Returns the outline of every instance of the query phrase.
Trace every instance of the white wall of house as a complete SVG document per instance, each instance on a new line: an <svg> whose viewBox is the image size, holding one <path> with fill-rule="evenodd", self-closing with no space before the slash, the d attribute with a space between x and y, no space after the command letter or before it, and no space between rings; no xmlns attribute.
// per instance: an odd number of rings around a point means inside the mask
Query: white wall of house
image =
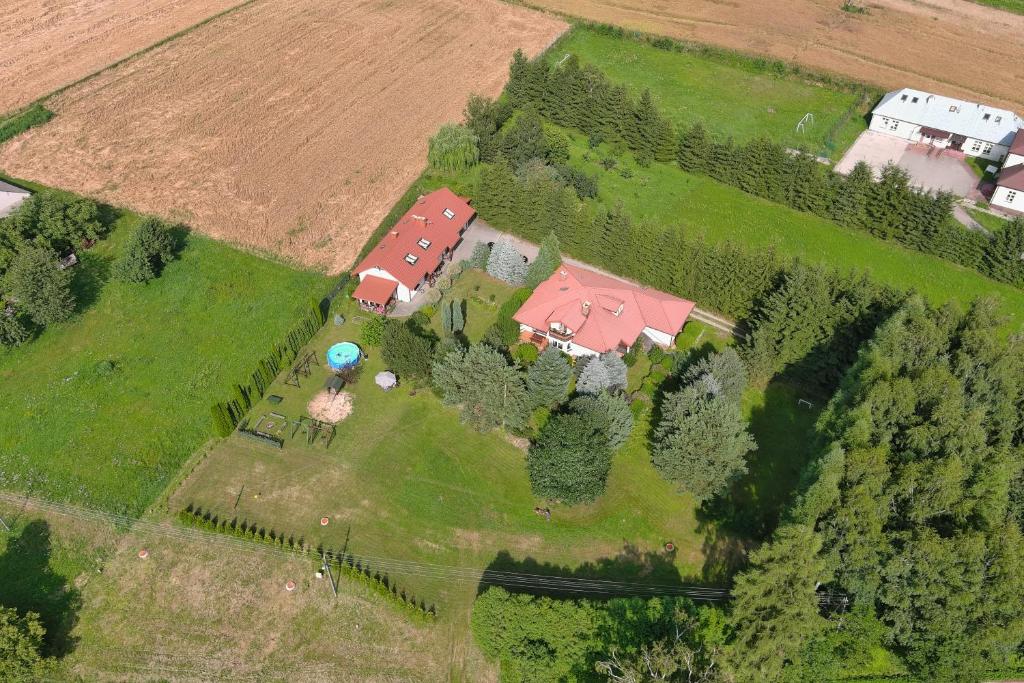
<svg viewBox="0 0 1024 683"><path fill-rule="evenodd" d="M901 138L915 143L922 142L928 143L938 148L944 148L948 147L950 140L933 141L923 137L921 133L921 125L890 118L875 114L871 118L870 130ZM962 146L962 150L966 155L984 158L999 162L1007 155L1010 147L968 137Z"/></svg>
<svg viewBox="0 0 1024 683"><path fill-rule="evenodd" d="M990 203L995 206L1020 212L1024 212L1024 191L1013 190L1004 186L997 186L992 196Z"/></svg>
<svg viewBox="0 0 1024 683"><path fill-rule="evenodd" d="M1024 164L1024 155L1014 153L1008 155L1004 163L1004 168L1009 168L1020 164Z"/></svg>
<svg viewBox="0 0 1024 683"><path fill-rule="evenodd" d="M402 302L410 302L417 292L408 288L397 279L385 270L377 267L362 271L358 274L361 282L365 277L371 275L396 282L398 285L395 296L396 299Z"/></svg>
<svg viewBox="0 0 1024 683"><path fill-rule="evenodd" d="M674 341L674 337L669 334L650 327L645 327L642 333L647 336L653 341L661 346L670 347Z"/></svg>
<svg viewBox="0 0 1024 683"><path fill-rule="evenodd" d="M26 193L4 192L0 192L0 217L4 217L14 212L21 203L31 195Z"/></svg>

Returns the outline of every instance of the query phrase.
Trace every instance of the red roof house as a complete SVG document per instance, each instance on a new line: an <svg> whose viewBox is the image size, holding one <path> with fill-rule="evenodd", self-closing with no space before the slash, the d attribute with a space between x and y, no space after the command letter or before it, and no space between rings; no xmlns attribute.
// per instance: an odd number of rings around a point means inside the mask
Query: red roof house
<svg viewBox="0 0 1024 683"><path fill-rule="evenodd" d="M449 261L464 232L475 215L467 200L459 197L445 187L418 198L416 202L356 267L354 271L361 280L353 295L363 307L383 312L393 300L408 302L418 293L430 285L445 263Z"/></svg>
<svg viewBox="0 0 1024 683"><path fill-rule="evenodd" d="M538 286L530 297L512 317L520 324L524 339L543 347L552 344L574 356L591 355L612 351L625 352L643 336L652 342L666 347L671 345L694 307L694 303L659 291L642 287L579 267L563 264L551 277Z"/></svg>

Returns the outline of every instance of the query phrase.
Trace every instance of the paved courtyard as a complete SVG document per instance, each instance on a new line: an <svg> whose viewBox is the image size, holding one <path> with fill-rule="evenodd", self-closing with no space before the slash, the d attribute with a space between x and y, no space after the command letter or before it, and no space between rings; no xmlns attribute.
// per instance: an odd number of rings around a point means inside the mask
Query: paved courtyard
<svg viewBox="0 0 1024 683"><path fill-rule="evenodd" d="M923 145L916 145L902 139L872 131L864 131L835 167L836 172L848 174L859 161L866 161L875 171L876 177L888 163L893 163L904 169L910 176L912 184L928 191L948 191L960 197L983 199L979 189L980 180L970 166L954 152L946 152Z"/></svg>

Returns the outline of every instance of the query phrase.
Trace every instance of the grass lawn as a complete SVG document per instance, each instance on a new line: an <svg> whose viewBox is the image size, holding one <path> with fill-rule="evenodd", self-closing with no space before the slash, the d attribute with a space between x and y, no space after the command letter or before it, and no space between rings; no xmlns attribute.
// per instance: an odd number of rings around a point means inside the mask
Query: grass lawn
<svg viewBox="0 0 1024 683"><path fill-rule="evenodd" d="M598 178L600 200L609 205L621 202L635 220L644 219L680 227L691 237L701 236L714 243L728 241L756 248L772 247L781 255L829 265L842 270L867 271L879 281L904 290L915 289L937 306L951 300L964 305L981 296L996 295L1001 299L1003 312L1010 318L1011 327L1017 329L1024 320L1024 292L942 259L905 248L895 243L883 241L863 232L753 196L704 176L686 173L673 164L654 163L648 168L638 167L628 156L619 158L619 165L608 172L597 162L612 153L605 144L597 150L589 150L585 139L578 132L566 131L571 137L571 164ZM627 168L632 177L623 177L622 170Z"/></svg>
<svg viewBox="0 0 1024 683"><path fill-rule="evenodd" d="M970 0L973 2L1018 14L1024 14L1024 0Z"/></svg>
<svg viewBox="0 0 1024 683"><path fill-rule="evenodd" d="M1010 221L982 210L967 208L966 211L976 222L989 231L994 233L1002 230Z"/></svg>
<svg viewBox="0 0 1024 683"><path fill-rule="evenodd" d="M479 573L488 567L536 573L557 573L654 583L723 582L752 540L734 510L698 511L689 496L679 494L651 467L646 441L651 406L642 400L636 407L637 424L630 442L615 456L606 493L594 504L571 507L553 506L551 522L534 513L534 506L547 504L531 495L523 450L497 432L480 434L461 425L456 409L444 406L429 389L401 386L387 394L373 384L373 375L385 367L376 349L370 348L359 380L345 389L352 394L353 414L338 425L333 444L306 446L301 433L278 451L235 436L213 445L201 464L170 499L172 512L193 503L223 516L246 519L310 542L376 558L377 566L418 597L438 604L442 620L463 623L478 588ZM775 471L787 473L805 461L807 441L799 429L805 422L791 419L796 409L794 397L782 391L760 396L753 390L747 409L757 425L761 459L788 458L793 467L752 467L752 486L761 491ZM254 419L273 411L295 419L322 386L328 370L319 366L300 388L276 383L269 392L284 397L280 404L261 403L254 408ZM320 357L335 341L358 340L361 315L341 303L347 321L340 328L329 324L308 347ZM725 341L696 322L680 338L719 348ZM652 373L646 356L630 372L637 384ZM787 418L785 423L756 417L760 411ZM772 485L777 492L792 488L793 479ZM396 565L394 559L422 563L416 567ZM672 554L662 550L668 540L677 546ZM469 573L454 574L450 566L465 568ZM332 520L327 527L319 525L322 515ZM460 283L474 283L470 272Z"/></svg>
<svg viewBox="0 0 1024 683"><path fill-rule="evenodd" d="M226 395L232 383L249 376L257 359L294 324L312 301L327 292L331 283L322 275L295 270L196 235L188 235L186 247L160 278L144 286L108 281L108 270L138 217L129 213L121 216L111 236L83 254L83 262L74 273L82 309L71 321L48 329L37 339L20 348L0 352L0 487L135 514L155 498L185 459L212 434L209 406Z"/></svg>
<svg viewBox="0 0 1024 683"><path fill-rule="evenodd" d="M511 295L515 290L503 282L491 277L481 270L473 269L466 271L456 282L451 291L446 294L445 300L449 301L461 299L466 301L465 314L465 327L463 332L470 342L479 342L493 323L499 308ZM432 328L440 337L442 333L441 316L439 312L432 319Z"/></svg>
<svg viewBox="0 0 1024 683"><path fill-rule="evenodd" d="M875 102L861 101L861 96L787 76L758 72L698 54L660 49L642 41L605 35L584 27L576 27L549 51L551 60L561 60L567 52L577 55L583 64L594 64L615 82L627 84L636 94L648 88L662 112L679 126L686 127L700 121L714 136L731 137L741 143L763 135L785 145L838 159L866 127L865 112ZM795 126L807 112L814 114L814 122L798 133ZM827 137L836 125L830 148L826 149Z"/></svg>

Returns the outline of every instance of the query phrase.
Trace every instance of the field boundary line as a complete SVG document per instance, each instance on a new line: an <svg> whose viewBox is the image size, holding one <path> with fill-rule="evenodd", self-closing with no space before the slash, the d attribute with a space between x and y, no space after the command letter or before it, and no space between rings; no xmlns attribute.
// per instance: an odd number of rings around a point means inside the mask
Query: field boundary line
<svg viewBox="0 0 1024 683"><path fill-rule="evenodd" d="M230 7L182 29L153 43L77 79L37 98L23 107L4 114L0 119L5 120L15 117L25 110L36 104L45 106L47 101L64 93L69 90L95 78L132 60L186 35L216 20L256 3L261 0L245 0L239 4Z"/></svg>

